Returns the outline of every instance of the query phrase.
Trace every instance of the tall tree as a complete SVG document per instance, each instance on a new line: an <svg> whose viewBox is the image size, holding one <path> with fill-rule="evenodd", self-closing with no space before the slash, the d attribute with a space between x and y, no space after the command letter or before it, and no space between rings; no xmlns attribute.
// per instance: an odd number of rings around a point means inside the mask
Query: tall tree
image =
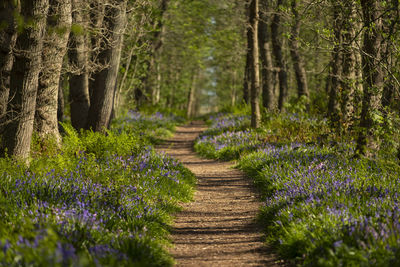
<svg viewBox="0 0 400 267"><path fill-rule="evenodd" d="M246 60L244 73L243 88L243 100L247 105L248 103L249 105L251 92L250 93L251 87L251 48L253 40L252 39L252 31L249 24L246 34L247 38L247 47Z"/></svg>
<svg viewBox="0 0 400 267"><path fill-rule="evenodd" d="M279 90L278 107L281 111L284 103L288 95L288 82L286 61L283 52L283 39L282 35L281 14L281 9L283 6L283 0L278 0L274 15L273 16L271 26L271 35L273 51L274 56L276 64L278 68L279 86Z"/></svg>
<svg viewBox="0 0 400 267"><path fill-rule="evenodd" d="M196 93L197 73L194 73L192 77L192 82L189 90L188 97L187 106L187 110L186 114L188 118L190 118L194 115L195 97Z"/></svg>
<svg viewBox="0 0 400 267"><path fill-rule="evenodd" d="M342 30L343 22L341 13L342 9L340 2L333 1L333 21L332 25L334 33L334 40L333 38L334 47L332 53L332 58L330 74L331 75L328 108L328 116L330 120L332 128L339 129L340 113L339 115L340 109L338 98L339 93L340 79L342 75L342 68L343 70L342 61L343 57L342 56Z"/></svg>
<svg viewBox="0 0 400 267"><path fill-rule="evenodd" d="M356 36L355 31L356 26L355 23L356 20L355 15L355 7L357 4L352 0L347 0L343 2L342 14L343 18L342 26L343 24L342 39L343 43L342 58L342 73L340 99L341 101L340 105L341 113L341 125L342 131L346 133L352 121L354 114L354 100L356 80L356 58L354 48Z"/></svg>
<svg viewBox="0 0 400 267"><path fill-rule="evenodd" d="M260 88L259 65L259 51L258 34L259 12L259 0L251 0L249 8L249 21L251 32L251 39L247 40L250 42L250 59L251 73L250 71L251 79L251 101L251 126L254 128L259 128L260 126L261 119L259 102Z"/></svg>
<svg viewBox="0 0 400 267"><path fill-rule="evenodd" d="M271 38L269 30L269 21L270 21L268 13L269 9L269 1L261 1L260 11L259 32L259 39L261 64L262 84L262 97L263 105L266 109L271 110L273 106L275 95L274 96L273 71L272 55L271 46Z"/></svg>
<svg viewBox="0 0 400 267"><path fill-rule="evenodd" d="M78 130L84 128L86 125L88 112L90 104L89 93L89 71L88 66L89 62L88 55L88 37L85 31L87 27L88 19L86 14L84 2L80 0L72 0L72 20L74 27L70 34L69 43L68 56L70 65L69 86L69 96L71 119L71 123L74 128Z"/></svg>
<svg viewBox="0 0 400 267"><path fill-rule="evenodd" d="M363 34L364 38L363 43L363 51L362 55L363 67L364 91L362 103L362 108L360 122L360 129L357 141L357 147L356 154L365 155L369 156L372 151L379 149L379 142L377 142L374 129L377 124L375 118L380 109L383 86L383 73L380 65L381 55L382 29L382 21L380 9L381 1L369 0L361 0L363 19L365 29Z"/></svg>
<svg viewBox="0 0 400 267"><path fill-rule="evenodd" d="M41 138L54 137L60 142L61 138L59 134L58 127L57 111L58 107L58 93L60 85L60 77L64 55L66 54L68 38L72 21L71 12L71 0L50 0L50 6L47 18L47 25L42 54L42 70L39 76L39 85L37 95L35 119L35 128Z"/></svg>
<svg viewBox="0 0 400 267"><path fill-rule="evenodd" d="M298 9L298 0L291 0L291 10L293 15L293 19L289 41L290 52L294 67L297 84L298 97L305 96L308 98L309 94L306 72L304 66L304 62L302 57L300 53L299 41L301 18Z"/></svg>
<svg viewBox="0 0 400 267"><path fill-rule="evenodd" d="M18 10L20 5L18 1L10 0L4 0L0 5L0 72L0 119L3 117L6 111L9 93L10 79L10 72L12 67L13 61L13 56L12 51L16 42L17 34L15 19L14 15Z"/></svg>
<svg viewBox="0 0 400 267"><path fill-rule="evenodd" d="M103 37L106 47L100 51L98 58L99 63L105 66L100 72L95 73L92 77L93 81L91 90L92 92L91 102L88 114L88 118L86 128L96 131L103 131L108 128L111 116L116 86L117 77L120 59L123 34L125 24L127 1L110 0L106 5L103 26L106 32Z"/></svg>
<svg viewBox="0 0 400 267"><path fill-rule="evenodd" d="M30 1L21 1L21 14L25 20L24 27L17 38L15 48L15 61L11 70L9 103L7 109L7 121L9 121L5 127L4 142L9 154L17 158L26 159L29 157L32 134L36 103L36 99L38 84L38 80L41 64L41 59L43 43L43 38L46 26L46 15L48 11L49 4L49 0L34 0Z"/></svg>

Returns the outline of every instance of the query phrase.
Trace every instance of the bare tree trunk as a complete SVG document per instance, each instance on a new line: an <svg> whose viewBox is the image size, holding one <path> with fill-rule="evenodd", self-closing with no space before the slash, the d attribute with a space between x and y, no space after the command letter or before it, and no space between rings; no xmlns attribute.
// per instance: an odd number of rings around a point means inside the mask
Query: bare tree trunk
<svg viewBox="0 0 400 267"><path fill-rule="evenodd" d="M158 41L156 45L155 55L156 59L156 80L155 89L153 95L153 104L158 104L160 100L161 92L161 84L162 80L160 63L162 52L163 54L163 47L165 30L165 26L163 23L163 18L164 14L167 10L169 0L161 0L161 4L160 8L161 12L159 23L160 32L158 37Z"/></svg>
<svg viewBox="0 0 400 267"><path fill-rule="evenodd" d="M363 15L363 19L365 28L364 33L363 52L362 56L363 62L364 92L362 104L362 108L360 122L360 130L357 142L357 148L356 153L359 155L365 155L370 156L373 151L379 149L379 144L373 131L376 124L373 118L374 112L380 111L383 85L383 77L381 68L379 64L381 57L380 46L382 39L381 25L382 23L379 10L380 1L368 0L361 0Z"/></svg>
<svg viewBox="0 0 400 267"><path fill-rule="evenodd" d="M6 0L0 4L0 25L6 25L5 29L0 31L0 119L2 119L6 112L9 95L10 81L10 72L12 68L13 62L13 56L12 51L15 45L16 40L17 36L16 24L14 20L14 12L19 11L19 2L16 6L16 1L10 0Z"/></svg>
<svg viewBox="0 0 400 267"><path fill-rule="evenodd" d="M94 75L98 73L102 70L107 67L107 64L104 64L103 59L101 54L107 47L109 45L108 42L104 36L108 30L105 27L105 22L104 24L106 6L113 0L89 0L89 21L88 28L91 32L88 44L89 49L88 56L88 75L89 79L88 81L89 99L90 105L93 101L93 89L95 88L94 79Z"/></svg>
<svg viewBox="0 0 400 267"><path fill-rule="evenodd" d="M341 92L341 112L342 116L341 121L342 130L346 133L351 124L353 118L354 112L354 97L356 81L356 63L355 52L353 48L355 36L355 26L353 22L355 19L355 13L354 6L355 4L353 0L344 1L344 7L342 10L342 14L344 15L343 22L343 72L342 74L343 78L341 84L342 91Z"/></svg>
<svg viewBox="0 0 400 267"><path fill-rule="evenodd" d="M281 111L283 109L283 105L287 98L288 94L288 86L287 69L285 59L282 50L283 44L280 21L281 19L280 9L283 4L283 0L277 0L277 7L273 16L271 26L271 36L273 52L276 64L279 70L278 77L279 75L279 90L278 107Z"/></svg>
<svg viewBox="0 0 400 267"><path fill-rule="evenodd" d="M65 76L63 75L61 75L60 81L58 89L58 97L57 114L58 126L59 132L62 132L62 128L60 124L60 122L63 122L64 112L65 108L64 93L64 88Z"/></svg>
<svg viewBox="0 0 400 267"><path fill-rule="evenodd" d="M44 42L42 56L42 70L39 76L39 85L37 94L35 120L35 129L41 138L54 137L59 142L61 142L61 137L58 130L57 110L58 108L58 94L60 82L60 78L64 55L66 55L68 38L72 21L71 12L71 0L50 0L50 6L48 16L46 33L44 37Z"/></svg>
<svg viewBox="0 0 400 267"><path fill-rule="evenodd" d="M197 78L197 74L194 74L192 78L192 84L191 84L188 96L187 109L187 117L190 118L192 117L194 112L193 111L195 103L196 87Z"/></svg>
<svg viewBox="0 0 400 267"><path fill-rule="evenodd" d="M259 102L260 88L259 65L259 52L258 33L259 11L259 0L251 0L250 7L249 18L249 22L251 26L251 31L252 39L247 41L250 42L251 68L251 115L251 126L254 128L260 128L261 118Z"/></svg>
<svg viewBox="0 0 400 267"><path fill-rule="evenodd" d="M387 7L391 9L390 10L387 15L387 23L384 23L382 29L386 34L384 41L385 45L382 54L382 60L387 67L390 73L385 79L384 83L384 87L382 99L382 107L385 108L390 106L394 101L395 93L399 91L399 86L394 80L393 74L397 71L398 66L396 64L396 50L395 45L391 39L393 37L400 22L400 14L399 1L390 1L390 5ZM386 113L385 109L382 110Z"/></svg>
<svg viewBox="0 0 400 267"><path fill-rule="evenodd" d="M119 1L113 0L110 4L106 6L104 22L103 21L106 32L104 37L107 42L107 47L99 53L99 62L107 67L93 75L93 95L91 99L91 104L89 109L87 125L86 128L96 131L103 131L108 127L112 110L114 97L121 52L121 46L125 22L127 1Z"/></svg>
<svg viewBox="0 0 400 267"><path fill-rule="evenodd" d="M341 6L339 2L339 4L335 3L333 7L333 15L334 23L333 21L334 37L334 41L335 45L333 51L331 66L331 77L329 97L328 108L328 115L330 119L332 128L337 129L340 127L339 123L340 119L339 114L340 108L338 99L339 93L340 80L342 75L342 36L341 32L342 27Z"/></svg>
<svg viewBox="0 0 400 267"><path fill-rule="evenodd" d="M7 121L11 121L6 125L4 136L5 145L9 154L16 158L25 160L29 157L35 111L38 80L41 64L41 53L43 45L43 37L46 26L46 15L48 11L49 4L49 0L33 0L31 1L23 1L21 4L21 13L23 17L30 19L35 23L29 26L27 24L17 38L15 48L15 61L11 71L9 104L7 108Z"/></svg>
<svg viewBox="0 0 400 267"><path fill-rule="evenodd" d="M236 70L233 70L233 76L231 86L231 105L232 107L235 106L236 102L236 94L237 96L236 88L236 84L237 74Z"/></svg>
<svg viewBox="0 0 400 267"><path fill-rule="evenodd" d="M261 69L262 79L262 93L263 107L270 111L273 107L274 99L275 96L274 93L273 74L272 69L273 69L271 45L270 44L269 23L269 18L267 13L269 8L268 1L263 1L260 14L259 29L259 40L261 64L262 70Z"/></svg>
<svg viewBox="0 0 400 267"><path fill-rule="evenodd" d="M88 57L88 44L87 35L82 32L71 32L70 34L68 55L72 70L72 71L69 77L69 95L71 118L71 125L77 130L84 128L86 125L88 112L90 104L89 94L88 65L89 62ZM86 25L87 19L84 13L84 8L81 0L72 0L72 5L73 9L72 16L73 23L82 26Z"/></svg>
<svg viewBox="0 0 400 267"><path fill-rule="evenodd" d="M146 74L147 75L143 78L144 90L144 94L148 94L152 105L157 104L156 97L158 93L157 90L157 79L158 71L157 73L158 64L157 62L160 56L162 51L164 26L163 23L163 16L167 9L169 0L159 0L158 13L159 11L158 17L153 20L151 24L156 30L153 35L153 42L151 48L149 52L148 68Z"/></svg>
<svg viewBox="0 0 400 267"><path fill-rule="evenodd" d="M304 66L304 62L302 56L301 58L298 40L300 32L300 27L301 19L298 12L298 0L291 0L291 7L294 18L293 23L291 30L291 35L289 39L290 52L294 67L296 77L297 85L298 97L304 96L309 97L309 93L306 72Z"/></svg>
<svg viewBox="0 0 400 267"><path fill-rule="evenodd" d="M250 27L248 27L247 32L247 46L246 61L244 73L243 90L243 99L246 104L249 104L250 100L251 77L251 69L250 71L251 65L251 48L252 36Z"/></svg>

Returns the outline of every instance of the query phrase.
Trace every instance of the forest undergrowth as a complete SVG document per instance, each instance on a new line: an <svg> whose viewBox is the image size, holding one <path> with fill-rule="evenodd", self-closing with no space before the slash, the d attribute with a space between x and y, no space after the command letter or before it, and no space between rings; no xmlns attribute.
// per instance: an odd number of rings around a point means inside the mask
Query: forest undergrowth
<svg viewBox="0 0 400 267"><path fill-rule="evenodd" d="M192 197L195 176L175 160L166 155L156 153L152 145L160 138L170 136L180 118L160 114L146 115L130 111L126 116L116 121L106 135L89 131L78 133L68 124L62 124L65 132L61 148L50 141L34 142L32 157L28 166L6 158L0 159L0 265L5 266L171 266L174 261L166 250L170 243L168 236L171 220L170 214L179 210L179 201L189 201Z"/></svg>
<svg viewBox="0 0 400 267"><path fill-rule="evenodd" d="M400 264L400 181L400 171L396 157L382 156L372 159L354 157L355 145L349 138L335 139L326 119L312 116L289 108L287 112L278 114L271 112L264 115L264 119L261 129L250 129L250 118L244 111L217 114L209 118L210 128L197 139L195 146L196 151L205 157L223 160L236 160L236 166L253 179L256 187L260 190L263 204L259 214L259 220L265 227L266 241L274 247L282 257L292 263L307 266L396 266Z"/></svg>

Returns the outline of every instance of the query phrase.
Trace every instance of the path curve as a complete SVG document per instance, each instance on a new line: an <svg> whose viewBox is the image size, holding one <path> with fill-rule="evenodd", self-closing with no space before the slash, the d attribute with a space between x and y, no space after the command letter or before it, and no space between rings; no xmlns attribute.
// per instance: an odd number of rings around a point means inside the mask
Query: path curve
<svg viewBox="0 0 400 267"><path fill-rule="evenodd" d="M260 203L250 180L244 176L242 172L232 168L232 163L199 158L192 149L195 138L207 128L201 122L192 122L191 124L177 128L175 136L157 148L179 160L198 177L197 190L194 196L194 201L190 203L184 203L184 210L176 215L175 223L173 227L172 236L174 247L171 252L177 262L177 266L279 266L279 260L263 243L262 231L255 221Z"/></svg>

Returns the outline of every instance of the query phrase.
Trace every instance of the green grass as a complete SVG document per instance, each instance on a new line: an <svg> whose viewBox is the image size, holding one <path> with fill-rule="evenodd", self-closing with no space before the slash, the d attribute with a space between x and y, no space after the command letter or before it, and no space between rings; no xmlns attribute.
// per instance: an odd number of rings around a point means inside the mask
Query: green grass
<svg viewBox="0 0 400 267"><path fill-rule="evenodd" d="M160 114L149 116L135 114L135 116L119 120L106 135L88 131L77 134L68 124L63 125L66 132L61 147L57 147L51 140L34 143L32 157L29 167L6 158L0 159L0 265L11 266L167 266L173 265L173 259L166 249L170 246L169 232L172 219L171 214L179 209L179 202L191 200L195 183L195 176L175 160L165 155L157 154L152 146L154 140L158 140L171 134L176 123L174 119Z"/></svg>
<svg viewBox="0 0 400 267"><path fill-rule="evenodd" d="M216 116L209 130L196 141L195 149L203 156L227 160L234 159L238 162L237 166L253 179L260 192L264 203L260 210L259 221L264 224L268 243L276 249L280 256L293 264L307 266L396 266L400 264L400 195L400 169L395 160L389 161L385 158L379 158L375 160L354 158L355 143L347 142L350 138L336 138L327 131L327 122L323 119L313 118L299 113L273 114L266 115L261 129L256 131L243 128L245 117L233 114Z"/></svg>

